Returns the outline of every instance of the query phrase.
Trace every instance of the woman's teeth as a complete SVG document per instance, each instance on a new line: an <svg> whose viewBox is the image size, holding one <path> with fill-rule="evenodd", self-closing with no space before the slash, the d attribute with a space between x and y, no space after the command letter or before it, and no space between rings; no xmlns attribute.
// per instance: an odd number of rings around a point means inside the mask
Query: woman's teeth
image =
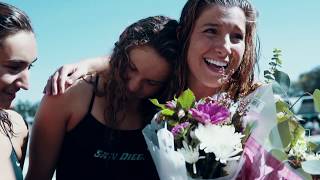
<svg viewBox="0 0 320 180"><path fill-rule="evenodd" d="M218 67L226 68L228 64L229 63L221 61L210 59L205 59L205 62L210 65L214 65Z"/></svg>

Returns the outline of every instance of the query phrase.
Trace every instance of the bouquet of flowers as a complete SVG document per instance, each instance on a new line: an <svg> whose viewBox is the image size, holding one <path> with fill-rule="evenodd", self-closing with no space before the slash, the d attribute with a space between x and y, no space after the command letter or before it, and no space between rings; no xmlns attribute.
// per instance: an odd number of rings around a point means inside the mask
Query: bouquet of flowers
<svg viewBox="0 0 320 180"><path fill-rule="evenodd" d="M306 131L299 123L299 119L291 110L294 105L290 105L281 97L285 97L290 85L290 77L285 73L277 69L282 66L281 65L280 55L281 51L275 48L274 53L273 61L269 63L271 66L270 70L265 71L265 78L268 80L267 83L272 83L273 89L276 98L275 105L277 114L271 115L276 117L276 123L272 123L273 126L268 137L264 143L258 143L254 140L247 144L248 154L254 154L251 157L251 161L247 161L243 169L243 173L250 174L251 180L252 178L263 179L315 179L319 178L320 172L320 159L319 148L320 146L310 142L306 136ZM313 94L316 110L320 113L320 91L316 89ZM260 116L260 118L265 116Z"/></svg>
<svg viewBox="0 0 320 180"><path fill-rule="evenodd" d="M214 97L207 97L197 101L191 90L186 90L177 98L164 104L159 104L156 99L151 99L152 103L159 107L162 110L156 115L151 124L146 127L143 131L145 138L157 168L159 175L161 179L177 179L198 178L209 179L223 177L229 179L237 174L241 163L240 158L242 154L244 144L252 129L253 125L248 122L244 129L242 119L248 111L249 101L243 100L236 106L230 98L224 93Z"/></svg>

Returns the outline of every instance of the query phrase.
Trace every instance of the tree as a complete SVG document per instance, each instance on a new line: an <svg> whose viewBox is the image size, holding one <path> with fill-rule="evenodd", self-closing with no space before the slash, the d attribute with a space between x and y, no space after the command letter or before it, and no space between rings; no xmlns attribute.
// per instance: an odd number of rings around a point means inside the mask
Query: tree
<svg viewBox="0 0 320 180"><path fill-rule="evenodd" d="M317 67L308 72L301 74L298 79L294 84L295 91L306 92L313 93L315 89L320 89L320 66Z"/></svg>
<svg viewBox="0 0 320 180"><path fill-rule="evenodd" d="M15 106L14 105L14 110L18 112L23 118L29 122L30 121L32 121L38 108L39 104L38 102L33 104L29 101L28 100L24 101L19 100Z"/></svg>

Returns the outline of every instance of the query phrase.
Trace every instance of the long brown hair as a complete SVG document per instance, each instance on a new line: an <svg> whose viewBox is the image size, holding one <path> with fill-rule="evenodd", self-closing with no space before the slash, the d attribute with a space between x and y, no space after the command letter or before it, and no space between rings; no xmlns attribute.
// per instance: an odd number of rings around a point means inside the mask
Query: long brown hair
<svg viewBox="0 0 320 180"><path fill-rule="evenodd" d="M207 8L212 6L217 5L225 7L238 7L242 9L245 14L246 18L245 52L244 53L242 62L240 66L231 77L231 79L228 83L223 86L223 90L231 93L231 97L235 100L239 98L239 96L245 95L249 93L253 90L254 70L254 66L257 62L257 59L259 51L259 42L256 36L256 19L257 13L253 6L249 1L245 0L188 0L183 9L180 17L178 35L180 55L178 59L179 60L178 64L179 64L178 70L176 75L176 79L172 82L174 87L176 85L177 93L179 94L185 89L187 88L187 81L189 70L188 71L187 57L190 41L191 36L196 22L198 18Z"/></svg>
<svg viewBox="0 0 320 180"><path fill-rule="evenodd" d="M33 32L33 28L32 28L30 20L26 13L19 9L11 5L1 2L0 3L0 45L2 45L2 41L6 38L11 35L13 35L21 31Z"/></svg>
<svg viewBox="0 0 320 180"><path fill-rule="evenodd" d="M127 74L127 70L130 64L129 53L131 49L141 46L148 46L155 49L157 53L165 59L170 65L172 69L176 69L178 43L176 35L177 21L164 16L153 16L137 21L125 29L116 43L110 60L110 71L107 72L104 84L104 90L106 97L106 102L107 106L105 110L105 119L110 119L111 125L114 125L119 118L118 115L120 111L124 111L126 107L125 105L127 100L126 94ZM166 99L168 92L166 91L161 93L163 99Z"/></svg>
<svg viewBox="0 0 320 180"><path fill-rule="evenodd" d="M0 3L0 48L2 47L2 43L8 36L13 35L21 31L33 32L33 31L29 18L26 14L26 13L19 9L11 5L1 2ZM14 135L12 124L8 116L8 113L6 112L2 109L0 109L0 125L4 132L9 134ZM7 107L2 107L0 106L1 108L5 108Z"/></svg>

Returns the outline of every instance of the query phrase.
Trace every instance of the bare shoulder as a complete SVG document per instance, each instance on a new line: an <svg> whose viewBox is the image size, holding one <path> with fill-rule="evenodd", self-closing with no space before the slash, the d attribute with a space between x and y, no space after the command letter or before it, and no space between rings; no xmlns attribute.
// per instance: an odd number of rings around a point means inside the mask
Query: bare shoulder
<svg viewBox="0 0 320 180"><path fill-rule="evenodd" d="M37 113L36 120L44 120L47 122L42 124L50 124L54 125L55 123L60 124L65 124L68 131L69 130L78 124L78 123L85 115L87 111L93 92L95 80L95 76L88 76L79 80L75 83L67 90L66 90L64 94L53 96L44 95Z"/></svg>
<svg viewBox="0 0 320 180"><path fill-rule="evenodd" d="M82 103L81 103L92 90L93 86L91 85L95 82L93 82L93 77L91 76L87 76L87 77L80 79L77 81L70 87L65 91L65 93L54 96L44 95L44 96L40 105L41 106L48 103L52 105L56 105L60 107L64 107L63 109L70 107L78 106L80 104L84 104Z"/></svg>
<svg viewBox="0 0 320 180"><path fill-rule="evenodd" d="M24 120L20 114L13 110L4 110L8 113L8 117L10 121L12 124L13 132L18 136L22 138L26 137L28 134L28 128Z"/></svg>

